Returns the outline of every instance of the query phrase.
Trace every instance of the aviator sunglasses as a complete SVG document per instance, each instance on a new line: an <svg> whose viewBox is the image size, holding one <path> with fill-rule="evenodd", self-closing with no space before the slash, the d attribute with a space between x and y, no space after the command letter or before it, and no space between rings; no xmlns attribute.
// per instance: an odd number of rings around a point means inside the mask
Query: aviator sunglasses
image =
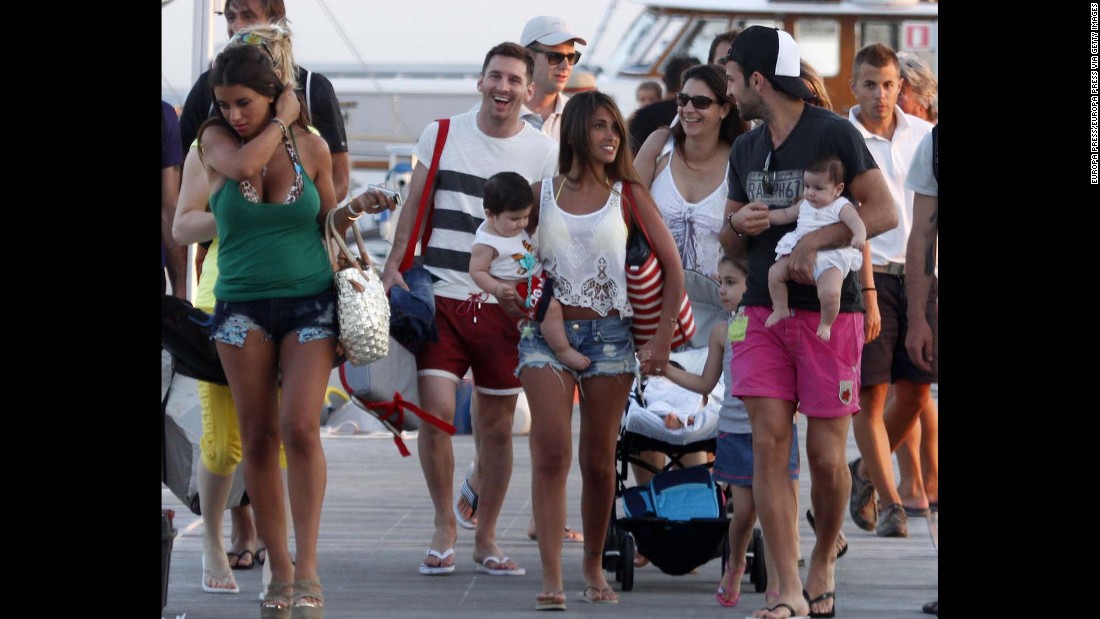
<svg viewBox="0 0 1100 619"><path fill-rule="evenodd" d="M695 109L701 111L710 108L712 104L713 104L719 101L702 95L690 96L681 92L676 94L675 99L679 107L686 107L689 101L693 105Z"/></svg>
<svg viewBox="0 0 1100 619"><path fill-rule="evenodd" d="M531 47L532 51L546 55L547 58L550 65L556 66L561 64L563 60L568 59L570 66L576 65L580 60L582 53L577 51L570 54L566 54L559 52L545 50Z"/></svg>

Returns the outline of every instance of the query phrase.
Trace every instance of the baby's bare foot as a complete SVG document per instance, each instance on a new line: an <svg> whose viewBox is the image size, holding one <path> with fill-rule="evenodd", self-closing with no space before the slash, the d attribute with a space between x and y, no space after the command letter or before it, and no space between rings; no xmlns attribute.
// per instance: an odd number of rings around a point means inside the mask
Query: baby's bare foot
<svg viewBox="0 0 1100 619"><path fill-rule="evenodd" d="M684 427L684 425L681 421L678 416L673 413L667 413L664 418L664 424L667 429L675 430Z"/></svg>
<svg viewBox="0 0 1100 619"><path fill-rule="evenodd" d="M785 308L775 308L766 320L765 326L770 328L782 320L788 318L790 314L789 310Z"/></svg>

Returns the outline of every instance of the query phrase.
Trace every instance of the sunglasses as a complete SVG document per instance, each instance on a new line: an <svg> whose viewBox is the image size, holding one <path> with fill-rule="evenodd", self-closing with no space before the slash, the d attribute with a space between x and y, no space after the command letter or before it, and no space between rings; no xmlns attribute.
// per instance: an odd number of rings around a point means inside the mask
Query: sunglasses
<svg viewBox="0 0 1100 619"><path fill-rule="evenodd" d="M772 159L772 152L769 152L764 165L764 175L762 179L762 183L765 194L771 195L775 189L774 182L775 184L776 171L771 169Z"/></svg>
<svg viewBox="0 0 1100 619"><path fill-rule="evenodd" d="M251 32L246 33L239 33L234 36L234 39L244 44L261 47L273 61L273 54L267 44L266 40L261 36Z"/></svg>
<svg viewBox="0 0 1100 619"><path fill-rule="evenodd" d="M683 93L677 93L675 99L679 107L686 107L689 102L693 105L696 110L704 110L709 109L711 105L718 102L716 99L700 95L694 96L690 96Z"/></svg>
<svg viewBox="0 0 1100 619"><path fill-rule="evenodd" d="M566 54L559 52L544 50L536 48L530 48L532 51L543 54L546 56L550 65L555 66L560 65L562 61L568 59L570 66L576 65L580 60L582 53L577 51L570 54Z"/></svg>

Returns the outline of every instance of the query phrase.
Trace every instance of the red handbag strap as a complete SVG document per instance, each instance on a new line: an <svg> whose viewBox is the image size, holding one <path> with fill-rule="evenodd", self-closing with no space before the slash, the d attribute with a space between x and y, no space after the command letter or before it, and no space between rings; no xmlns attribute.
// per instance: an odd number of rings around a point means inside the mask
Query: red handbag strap
<svg viewBox="0 0 1100 619"><path fill-rule="evenodd" d="M404 424L404 414L402 409L406 409L415 414L423 420L435 426L441 430L451 435L455 434L456 428L452 425L425 411L413 403L403 399L399 391L395 391L393 401L372 401L363 403L366 408L376 412L379 420L383 422L388 422L397 428L402 428ZM399 433L394 433L393 440L403 458L411 455Z"/></svg>
<svg viewBox="0 0 1100 619"><path fill-rule="evenodd" d="M420 198L417 215L412 233L403 258L399 266L399 271L403 272L411 268L417 240L421 241L421 246L426 246L431 234L431 220L429 216L422 237L419 232L428 210L427 206L434 193L434 181L438 168L441 155L449 130L450 118L437 119L439 127L431 162Z"/></svg>

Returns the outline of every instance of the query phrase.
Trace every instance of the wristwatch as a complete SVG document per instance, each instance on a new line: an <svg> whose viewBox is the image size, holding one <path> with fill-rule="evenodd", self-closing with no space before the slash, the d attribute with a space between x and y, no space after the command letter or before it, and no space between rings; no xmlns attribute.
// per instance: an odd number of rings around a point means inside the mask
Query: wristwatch
<svg viewBox="0 0 1100 619"><path fill-rule="evenodd" d="M726 219L728 225L732 232L734 232L737 237L742 238L744 237L744 234L738 231L734 226L732 220L733 213L730 213Z"/></svg>

